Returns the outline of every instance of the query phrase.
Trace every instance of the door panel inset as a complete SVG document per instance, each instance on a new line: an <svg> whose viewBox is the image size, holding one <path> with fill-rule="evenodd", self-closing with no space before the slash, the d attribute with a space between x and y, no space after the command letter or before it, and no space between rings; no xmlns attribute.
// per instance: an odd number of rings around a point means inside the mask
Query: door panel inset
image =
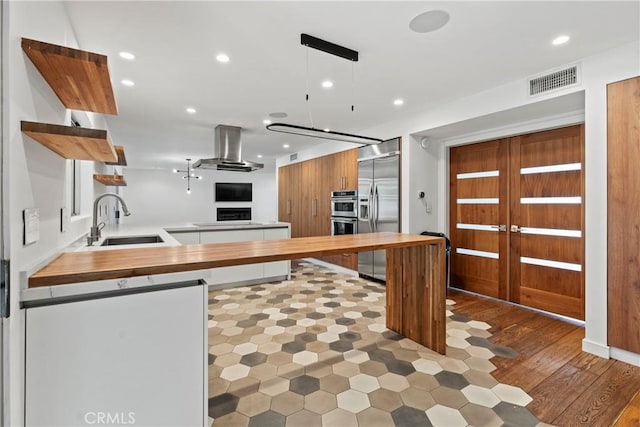
<svg viewBox="0 0 640 427"><path fill-rule="evenodd" d="M450 229L452 250L451 277L452 286L527 305L580 319L584 319L584 258L583 205L584 201L583 134L582 126L571 127L465 146L452 148L450 154Z"/></svg>

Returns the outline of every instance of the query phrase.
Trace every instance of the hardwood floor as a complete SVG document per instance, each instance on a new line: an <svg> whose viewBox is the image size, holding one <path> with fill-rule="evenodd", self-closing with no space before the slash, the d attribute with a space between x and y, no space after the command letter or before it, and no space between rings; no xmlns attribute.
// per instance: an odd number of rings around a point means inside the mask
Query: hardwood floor
<svg viewBox="0 0 640 427"><path fill-rule="evenodd" d="M559 426L640 426L640 368L619 361L603 359L581 351L581 342L584 337L583 328L522 308L449 289L448 296L456 301L453 312L492 324L490 331L493 335L490 340L498 344L507 346L518 352L518 357L513 359L496 357L491 360L499 368L492 373L498 381L520 387L534 399L527 407L540 421Z"/></svg>

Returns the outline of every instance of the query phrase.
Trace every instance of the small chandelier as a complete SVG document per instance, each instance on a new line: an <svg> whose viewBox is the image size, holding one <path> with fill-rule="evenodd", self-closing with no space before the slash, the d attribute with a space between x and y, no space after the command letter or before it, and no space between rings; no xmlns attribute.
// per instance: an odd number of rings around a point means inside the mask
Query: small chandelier
<svg viewBox="0 0 640 427"><path fill-rule="evenodd" d="M186 170L182 170L174 169L173 172L176 173L187 173L182 178L186 180L187 180L187 194L191 194L190 182L192 179L196 180L200 180L203 178L200 176L195 175L192 171L191 163L191 159L187 157L186 162L187 160L187 168Z"/></svg>

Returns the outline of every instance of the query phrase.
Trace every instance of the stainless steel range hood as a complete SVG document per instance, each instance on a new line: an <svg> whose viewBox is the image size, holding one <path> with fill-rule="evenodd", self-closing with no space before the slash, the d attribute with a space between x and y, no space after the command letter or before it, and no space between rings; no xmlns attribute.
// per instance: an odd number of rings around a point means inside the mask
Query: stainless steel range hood
<svg viewBox="0 0 640 427"><path fill-rule="evenodd" d="M242 160L241 151L241 127L222 125L218 125L215 129L214 144L215 142L215 153L216 157L197 160L193 165L193 168L211 169L228 171L249 172L264 168L264 164Z"/></svg>

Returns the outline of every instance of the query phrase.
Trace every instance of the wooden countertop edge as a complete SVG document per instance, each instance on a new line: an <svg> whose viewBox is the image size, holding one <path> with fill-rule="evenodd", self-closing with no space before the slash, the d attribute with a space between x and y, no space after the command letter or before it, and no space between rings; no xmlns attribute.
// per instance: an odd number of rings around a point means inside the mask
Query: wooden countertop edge
<svg viewBox="0 0 640 427"><path fill-rule="evenodd" d="M277 261L363 251L435 244L444 246L444 238L396 233L372 233L368 235L311 237L276 240L156 247L151 248L63 253L29 278L29 288L150 275L181 272L247 264Z"/></svg>

